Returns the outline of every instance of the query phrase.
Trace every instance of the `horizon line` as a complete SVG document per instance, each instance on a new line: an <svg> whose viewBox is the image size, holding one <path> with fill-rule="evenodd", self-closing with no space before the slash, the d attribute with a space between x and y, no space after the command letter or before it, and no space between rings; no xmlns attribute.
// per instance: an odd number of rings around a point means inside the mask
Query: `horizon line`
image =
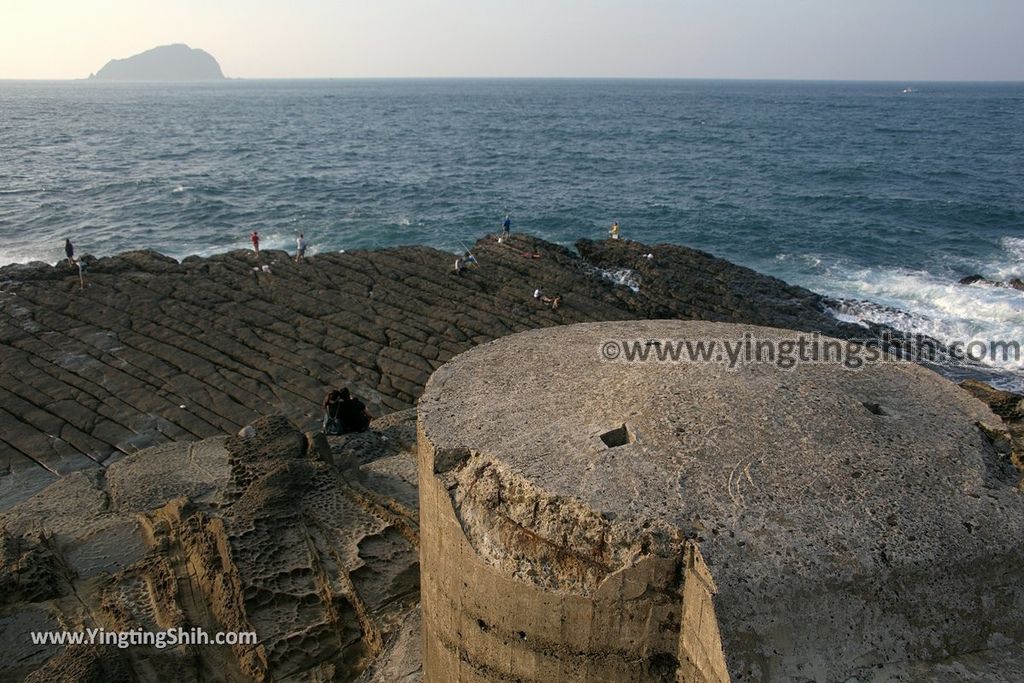
<svg viewBox="0 0 1024 683"><path fill-rule="evenodd" d="M437 81L452 80L475 81L575 80L608 81L722 81L747 82L832 83L895 83L968 84L1024 84L1024 78L1014 79L866 78L823 78L783 77L649 76L641 75L619 76L592 75L588 76L566 75L536 76L468 76L464 75L426 76L391 76L364 75L360 76L292 76L270 77L225 77L221 79L193 80L135 80L97 79L92 77L56 78L14 78L0 77L0 82L71 83L84 82L106 84L145 84L176 85L217 84L244 81L388 81Z"/></svg>

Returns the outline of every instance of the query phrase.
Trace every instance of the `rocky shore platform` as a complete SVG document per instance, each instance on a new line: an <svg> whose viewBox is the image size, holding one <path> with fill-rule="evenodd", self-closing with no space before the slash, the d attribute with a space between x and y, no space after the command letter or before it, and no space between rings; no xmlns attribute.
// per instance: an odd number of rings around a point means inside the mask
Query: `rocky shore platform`
<svg viewBox="0 0 1024 683"><path fill-rule="evenodd" d="M412 407L431 373L454 356L478 344L519 331L577 322L651 318L675 318L746 323L823 333L842 338L864 334L864 328L840 322L826 313L827 302L819 295L686 247L620 241L578 242L577 252L521 234L504 243L484 238L473 247L480 266L454 275L454 255L422 247L324 254L296 263L282 251L264 251L258 261L250 250L179 261L145 250L87 261L87 288L80 290L77 269L40 263L0 268L0 511L68 473L106 465L148 446L232 433L261 415L282 414L304 429L317 425L323 395L329 387L348 386L378 415ZM533 298L535 288L563 297L555 311Z"/></svg>
<svg viewBox="0 0 1024 683"><path fill-rule="evenodd" d="M472 347L512 333L577 322L678 318L782 327L850 340L874 331L833 319L827 298L683 246L580 241L574 251L521 234L504 243L484 238L473 247L480 266L455 275L454 255L422 247L318 255L296 264L285 252L236 252L179 262L149 251L87 260L86 289L68 265L30 264L0 268L0 680L94 682L189 680L224 681L420 681L419 538L415 405L433 371ZM30 631L157 631L178 628L257 633L258 644L126 648L32 643ZM1018 470L1024 468L1024 405L1020 397L975 382L963 385L1005 423L988 435ZM377 418L366 433L336 437L317 434L324 391L341 386L352 388ZM555 309L532 297L537 287L562 300Z"/></svg>

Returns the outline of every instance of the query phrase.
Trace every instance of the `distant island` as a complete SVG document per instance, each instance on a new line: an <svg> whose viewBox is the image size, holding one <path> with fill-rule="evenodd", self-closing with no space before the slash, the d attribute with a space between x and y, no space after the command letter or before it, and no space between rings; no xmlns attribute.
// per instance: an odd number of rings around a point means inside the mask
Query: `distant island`
<svg viewBox="0 0 1024 683"><path fill-rule="evenodd" d="M136 55L123 59L113 59L96 73L88 77L93 80L120 81L208 81L225 79L217 60L204 50L191 48L181 43L157 47Z"/></svg>

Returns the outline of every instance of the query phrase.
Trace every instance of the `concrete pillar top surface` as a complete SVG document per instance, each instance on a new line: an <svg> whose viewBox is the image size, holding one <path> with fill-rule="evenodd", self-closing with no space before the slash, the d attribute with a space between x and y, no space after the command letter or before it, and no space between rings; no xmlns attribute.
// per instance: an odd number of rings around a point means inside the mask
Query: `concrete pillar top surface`
<svg viewBox="0 0 1024 683"><path fill-rule="evenodd" d="M583 324L529 331L484 344L461 355L434 373L419 403L420 431L440 459L451 453L477 454L550 497L578 502L618 526L665 525L698 544L716 582L766 594L783 592L795 582L846 581L857 575L886 574L945 561L961 562L973 553L988 555L1013 550L1024 536L1024 500L999 435L1004 425L987 407L950 382L923 367L905 362L842 363L820 361L826 341L841 346L845 359L868 356L838 341L786 330L694 321L632 321ZM776 362L750 362L744 343L774 351ZM714 344L709 361L687 359L699 342ZM799 360L810 357L817 343L820 360ZM797 361L784 369L782 353ZM670 357L683 344L678 362Z"/></svg>

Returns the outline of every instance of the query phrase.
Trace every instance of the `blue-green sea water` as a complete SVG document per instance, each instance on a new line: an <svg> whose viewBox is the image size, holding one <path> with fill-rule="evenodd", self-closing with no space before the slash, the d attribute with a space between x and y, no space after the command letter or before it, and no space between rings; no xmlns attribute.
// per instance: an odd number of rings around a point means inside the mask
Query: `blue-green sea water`
<svg viewBox="0 0 1024 683"><path fill-rule="evenodd" d="M710 81L478 80L356 81L235 81L209 85L0 82L0 263L60 259L68 236L82 253L104 254L147 247L178 257L248 246L248 232L259 229L267 247L291 248L301 230L315 252L421 243L452 250L496 229L507 212L514 228L567 244L580 237L602 238L611 222L620 221L625 238L690 245L827 294L865 302L850 308L855 317L879 320L946 339L1024 339L1024 291L955 285L956 278L976 272L996 280L1024 275L1024 84L714 82Z"/></svg>

